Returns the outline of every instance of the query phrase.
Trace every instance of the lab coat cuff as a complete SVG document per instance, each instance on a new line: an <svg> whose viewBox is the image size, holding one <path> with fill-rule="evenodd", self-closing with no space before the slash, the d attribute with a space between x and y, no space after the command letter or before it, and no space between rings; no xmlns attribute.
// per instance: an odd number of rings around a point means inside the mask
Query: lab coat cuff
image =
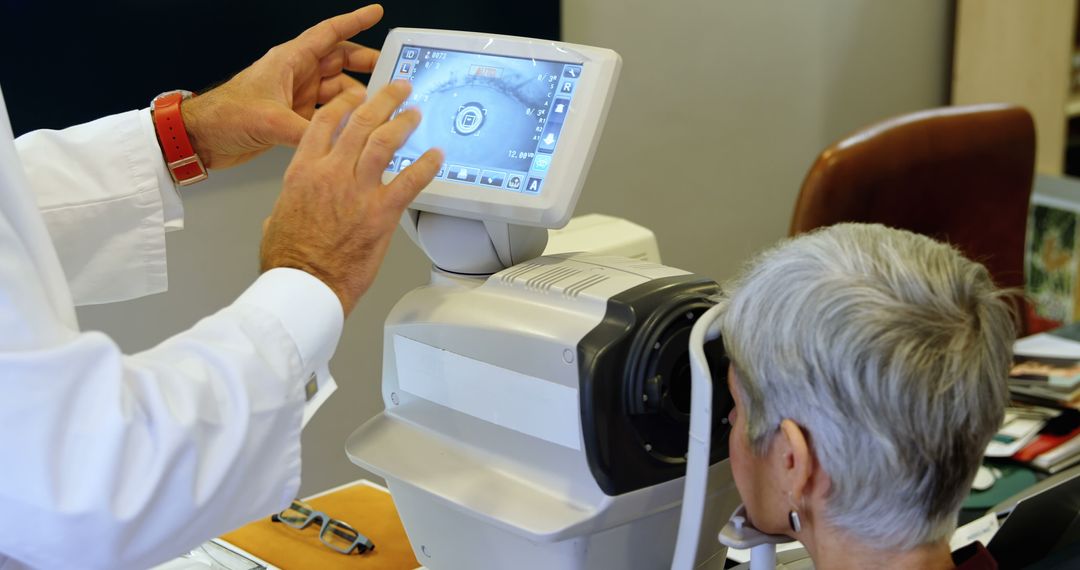
<svg viewBox="0 0 1080 570"><path fill-rule="evenodd" d="M139 112L139 119L141 135L146 145L154 150L154 172L162 200L164 217L164 226L166 231L184 229L184 211L178 188L170 176L165 160L161 152L150 110L146 108Z"/></svg>
<svg viewBox="0 0 1080 570"><path fill-rule="evenodd" d="M334 352L342 332L344 315L340 300L328 286L315 277L303 271L290 268L275 268L264 273L237 299L236 303L256 306L276 316L293 340L299 353L302 365L301 373L305 378L326 366Z"/></svg>

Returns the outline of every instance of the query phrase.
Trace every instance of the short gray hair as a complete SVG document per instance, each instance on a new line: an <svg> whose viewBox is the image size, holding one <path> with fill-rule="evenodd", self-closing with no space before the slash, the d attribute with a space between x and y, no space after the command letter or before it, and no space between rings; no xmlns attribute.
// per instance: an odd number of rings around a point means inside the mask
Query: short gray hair
<svg viewBox="0 0 1080 570"><path fill-rule="evenodd" d="M737 373L752 452L764 455L782 419L790 418L806 430L815 455L832 482L824 516L833 525L881 547L907 549L948 538L955 529L957 511L968 492L987 443L1000 426L1008 396L1006 381L1016 331L1006 292L996 289L985 267L963 257L956 249L923 236L878 225L840 224L791 239L759 255L730 290L721 322L724 344Z"/></svg>

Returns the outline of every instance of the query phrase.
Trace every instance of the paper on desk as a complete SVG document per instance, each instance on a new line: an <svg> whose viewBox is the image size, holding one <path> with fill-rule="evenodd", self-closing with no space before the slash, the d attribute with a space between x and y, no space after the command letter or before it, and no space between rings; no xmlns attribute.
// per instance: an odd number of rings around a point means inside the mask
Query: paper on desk
<svg viewBox="0 0 1080 570"><path fill-rule="evenodd" d="M1043 419L1019 418L1006 421L996 434L995 438L990 441L985 451L985 456L1002 458L1011 456L1018 452L1035 438L1046 423Z"/></svg>
<svg viewBox="0 0 1080 570"><path fill-rule="evenodd" d="M281 570L276 567L233 545L220 539L212 539L194 549L189 553L167 562L151 568L151 570Z"/></svg>
<svg viewBox="0 0 1080 570"><path fill-rule="evenodd" d="M1080 359L1080 342L1067 339L1047 333L1041 333L1019 339L1014 342L1014 354L1032 357L1055 358Z"/></svg>
<svg viewBox="0 0 1080 570"><path fill-rule="evenodd" d="M996 512L991 512L957 529L950 540L950 551L955 551L976 541L980 542L984 545L988 545L990 541L994 536L999 528L999 524Z"/></svg>

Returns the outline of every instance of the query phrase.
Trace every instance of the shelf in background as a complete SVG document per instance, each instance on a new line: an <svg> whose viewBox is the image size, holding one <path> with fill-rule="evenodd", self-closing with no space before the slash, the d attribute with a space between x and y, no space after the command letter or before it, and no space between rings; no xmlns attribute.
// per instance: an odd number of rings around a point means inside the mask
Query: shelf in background
<svg viewBox="0 0 1080 570"><path fill-rule="evenodd" d="M1080 116L1080 93L1071 93L1065 103L1065 112L1066 116L1071 118Z"/></svg>

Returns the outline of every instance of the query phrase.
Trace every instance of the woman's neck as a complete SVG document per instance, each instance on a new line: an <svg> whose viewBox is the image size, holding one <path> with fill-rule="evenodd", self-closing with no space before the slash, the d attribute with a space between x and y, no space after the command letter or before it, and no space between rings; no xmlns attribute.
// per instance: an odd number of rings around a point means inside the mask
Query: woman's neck
<svg viewBox="0 0 1080 570"><path fill-rule="evenodd" d="M817 569L836 570L878 568L916 568L928 570L945 570L955 568L947 541L920 546L909 550L892 550L875 548L851 537L848 533L821 531L814 533L814 537L806 537L804 543Z"/></svg>

